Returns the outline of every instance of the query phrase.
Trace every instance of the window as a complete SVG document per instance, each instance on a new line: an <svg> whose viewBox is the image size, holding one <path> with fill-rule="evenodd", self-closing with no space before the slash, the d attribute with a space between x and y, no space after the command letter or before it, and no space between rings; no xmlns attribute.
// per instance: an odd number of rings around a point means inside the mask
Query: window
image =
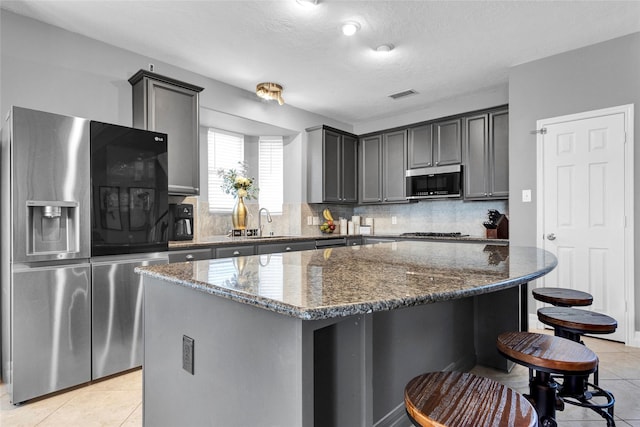
<svg viewBox="0 0 640 427"><path fill-rule="evenodd" d="M221 188L222 178L218 176L217 172L219 168L229 169L238 167L238 162L244 161L244 136L212 129L208 130L208 190L209 210L212 212L231 212L235 202L234 198L229 195L224 193Z"/></svg>
<svg viewBox="0 0 640 427"><path fill-rule="evenodd" d="M282 214L283 208L283 190L284 186L283 179L283 138L280 136L276 137L259 137L259 173L258 177L259 185L259 205L268 209L271 214Z"/></svg>

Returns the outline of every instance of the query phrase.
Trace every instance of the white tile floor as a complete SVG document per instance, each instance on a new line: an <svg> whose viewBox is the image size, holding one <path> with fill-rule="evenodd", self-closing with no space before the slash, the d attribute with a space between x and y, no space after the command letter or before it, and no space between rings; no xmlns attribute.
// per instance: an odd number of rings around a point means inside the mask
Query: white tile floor
<svg viewBox="0 0 640 427"><path fill-rule="evenodd" d="M0 426L5 427L57 426L64 427L118 426L129 427L137 427L142 426L142 370L137 370L132 372L42 399L30 402L21 406L15 406L10 403L4 384L0 384Z"/></svg>
<svg viewBox="0 0 640 427"><path fill-rule="evenodd" d="M138 370L126 374L16 407L10 404L4 385L0 383L0 427L60 426L69 427L111 426L138 427L142 425L142 371ZM599 339L585 338L585 343L600 357L600 385L613 393L616 399L615 409L616 425L620 427L640 427L640 349L628 347L622 344ZM561 427L573 427L606 426L605 421L592 411L567 405L565 410L557 413L557 418ZM478 366L472 372L495 379L523 393L528 391L528 369L517 365L510 374Z"/></svg>

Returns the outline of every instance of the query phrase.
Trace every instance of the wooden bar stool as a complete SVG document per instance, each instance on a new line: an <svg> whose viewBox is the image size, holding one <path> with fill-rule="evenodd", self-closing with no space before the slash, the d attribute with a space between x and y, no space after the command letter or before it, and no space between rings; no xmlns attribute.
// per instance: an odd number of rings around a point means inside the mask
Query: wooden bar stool
<svg viewBox="0 0 640 427"><path fill-rule="evenodd" d="M588 306L592 304L593 300L592 295L586 292L571 289L552 287L547 288L537 288L532 290L533 297L537 300L543 302L556 306L562 307L583 306Z"/></svg>
<svg viewBox="0 0 640 427"><path fill-rule="evenodd" d="M609 426L615 426L613 415L615 401L612 394L597 387L595 392L586 390L587 377L597 369L598 359L594 352L581 344L559 337L527 332L506 332L498 336L497 343L498 351L507 358L517 363L530 368L534 373L529 380L530 394L526 396L534 403L539 417L540 425L546 427L558 426L555 420L556 410L564 410L564 402L593 410L604 418ZM572 379L559 384L552 374L565 376ZM596 398L604 398L605 403L599 404L592 400Z"/></svg>
<svg viewBox="0 0 640 427"><path fill-rule="evenodd" d="M523 395L493 380L468 373L454 372L431 372L414 377L406 386L404 395L405 407L410 419L416 426L443 427L468 426L481 427L486 426L525 427L538 425L538 418L535 409Z"/></svg>
<svg viewBox="0 0 640 427"><path fill-rule="evenodd" d="M614 332L617 328L617 321L613 318L603 314L581 309L566 307L545 307L538 310L538 319L543 323L554 328L554 335L561 337L583 344L582 337L585 334L609 334ZM594 373L594 384L598 386L598 369Z"/></svg>
<svg viewBox="0 0 640 427"><path fill-rule="evenodd" d="M586 310L569 307L544 307L537 310L538 319L543 323L554 328L554 332L556 336L564 337L576 342L581 342L581 337L585 334L609 334L614 332L617 328L617 321L613 318L604 314Z"/></svg>

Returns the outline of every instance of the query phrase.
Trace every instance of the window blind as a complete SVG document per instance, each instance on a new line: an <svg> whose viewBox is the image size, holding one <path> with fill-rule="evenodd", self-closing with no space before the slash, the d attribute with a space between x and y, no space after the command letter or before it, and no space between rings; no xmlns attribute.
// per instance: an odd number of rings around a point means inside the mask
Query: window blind
<svg viewBox="0 0 640 427"><path fill-rule="evenodd" d="M208 129L208 190L209 210L213 212L231 212L235 202L234 198L230 195L224 193L220 187L222 183L222 178L218 176L217 171L221 168L227 169L234 168L238 169L238 162L244 161L244 136L214 129Z"/></svg>
<svg viewBox="0 0 640 427"><path fill-rule="evenodd" d="M283 190L284 186L283 177L283 139L281 136L275 137L261 137L259 139L259 205L268 209L271 214L282 214L283 210Z"/></svg>

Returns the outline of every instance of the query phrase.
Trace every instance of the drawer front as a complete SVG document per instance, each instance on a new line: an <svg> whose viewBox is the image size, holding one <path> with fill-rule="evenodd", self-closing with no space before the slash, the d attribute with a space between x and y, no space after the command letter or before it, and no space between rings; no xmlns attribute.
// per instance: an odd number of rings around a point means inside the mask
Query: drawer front
<svg viewBox="0 0 640 427"><path fill-rule="evenodd" d="M184 250L174 251L169 251L169 262L171 263L191 261L198 260L204 260L213 258L211 249L207 248L207 249Z"/></svg>
<svg viewBox="0 0 640 427"><path fill-rule="evenodd" d="M289 252L315 249L315 241L310 241L308 242L294 242L284 243L262 244L257 247L257 254L263 254L276 253Z"/></svg>
<svg viewBox="0 0 640 427"><path fill-rule="evenodd" d="M242 256L249 256L255 254L255 249L253 245L242 245L244 246L226 247L221 247L215 249L216 258L224 258Z"/></svg>

